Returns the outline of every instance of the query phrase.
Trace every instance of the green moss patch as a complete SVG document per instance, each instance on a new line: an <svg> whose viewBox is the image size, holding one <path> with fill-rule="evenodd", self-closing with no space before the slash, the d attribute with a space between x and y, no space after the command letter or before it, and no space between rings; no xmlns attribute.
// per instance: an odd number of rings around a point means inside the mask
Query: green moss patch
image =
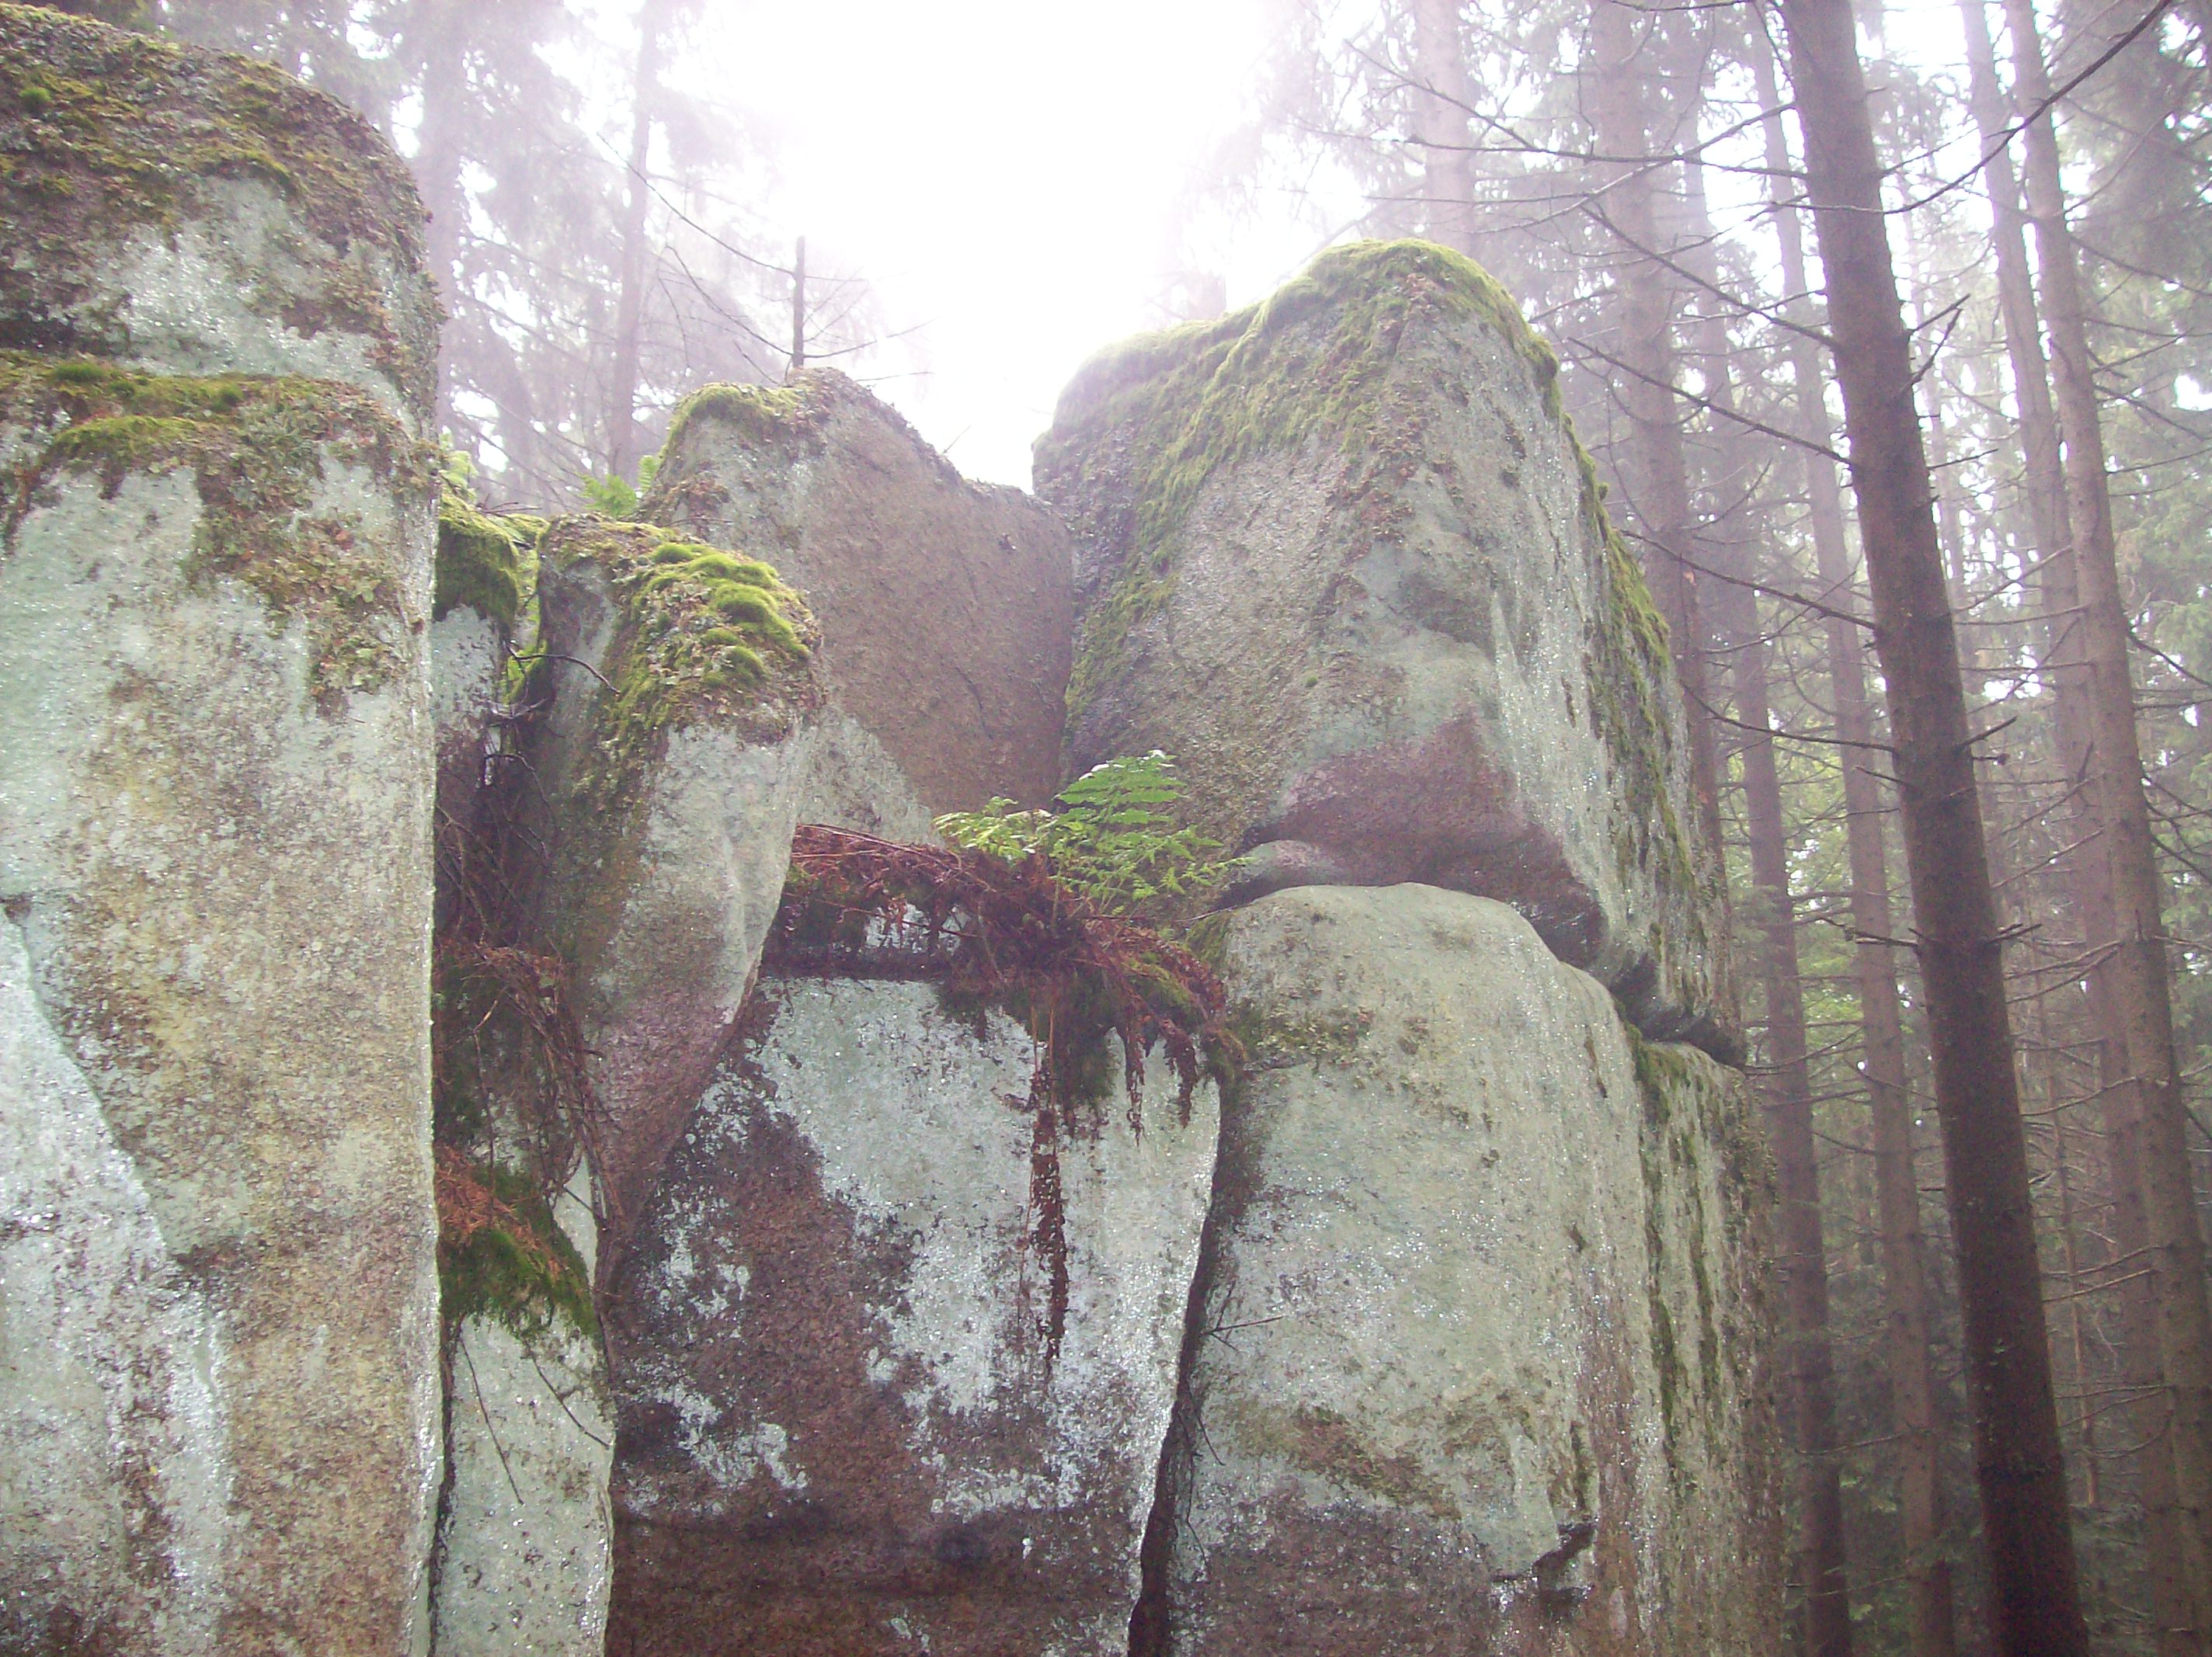
<svg viewBox="0 0 2212 1657"><path fill-rule="evenodd" d="M339 258L348 260L316 302L289 311L284 320L304 333L330 324L378 335L385 366L413 393L428 402L436 341L394 325L372 282L352 263L357 245L380 251L395 272L420 268L422 211L409 171L362 117L267 64L124 33L40 8L0 3L0 205L15 238L29 246L28 272L68 270L119 228L145 225L167 233L206 209L206 186L217 180L249 180L269 185ZM27 297L10 292L34 277L0 275L0 297ZM21 317L44 309L10 306Z"/></svg>
<svg viewBox="0 0 2212 1657"><path fill-rule="evenodd" d="M439 515L433 617L439 620L454 608L472 608L513 634L526 600L526 561L534 560L538 536L544 531L542 519L485 514L449 485L442 491Z"/></svg>
<svg viewBox="0 0 2212 1657"><path fill-rule="evenodd" d="M828 408L822 381L809 377L788 386L718 384L704 386L686 398L673 412L662 453L674 453L695 422L708 418L732 426L748 442L775 442L812 437Z"/></svg>
<svg viewBox="0 0 2212 1657"><path fill-rule="evenodd" d="M190 470L202 504L188 577L236 579L265 603L273 630L304 622L313 650L313 692L327 713L348 693L379 689L401 667L405 629L400 573L388 549L364 547L352 515L314 512L327 458L362 466L397 491L429 490L434 456L407 435L374 398L353 387L316 380L247 376L189 377L140 373L89 361L56 361L0 351L0 419L22 434L27 454L9 478L1 533L9 543L52 478L62 472L91 476L112 495L132 475Z"/></svg>
<svg viewBox="0 0 2212 1657"><path fill-rule="evenodd" d="M486 1317L525 1338L544 1332L561 1318L592 1342L599 1335L588 1275L574 1247L553 1218L550 1205L532 1180L520 1174L473 1165L450 1147L440 1148L437 1193L441 1227L438 1252L441 1313L449 1328L471 1317Z"/></svg>
<svg viewBox="0 0 2212 1657"><path fill-rule="evenodd" d="M811 695L805 670L819 633L801 598L764 562L701 544L658 525L585 517L563 519L549 532L544 555L562 567L589 561L603 573L622 611L617 633L608 655L594 731L593 756L579 780L586 796L604 809L635 805L634 780L674 727L746 717L778 692Z"/></svg>

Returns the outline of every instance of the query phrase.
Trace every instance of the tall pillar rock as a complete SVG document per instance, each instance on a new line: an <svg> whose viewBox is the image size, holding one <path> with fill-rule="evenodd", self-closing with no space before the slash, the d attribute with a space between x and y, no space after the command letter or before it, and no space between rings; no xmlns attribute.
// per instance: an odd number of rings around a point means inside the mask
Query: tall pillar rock
<svg viewBox="0 0 2212 1657"><path fill-rule="evenodd" d="M1735 1051L1715 858L1696 833L1683 715L1659 619L1558 403L1556 359L1495 282L1464 257L1429 243L1363 243L1334 248L1261 305L1109 349L1078 373L1036 451L1037 488L1077 533L1079 633L1069 695L1069 766L1161 747L1182 762L1203 826L1249 860L1241 896L1291 884L1422 882L1499 899L1522 910L1554 952L1605 981L1651 1036Z"/></svg>
<svg viewBox="0 0 2212 1657"><path fill-rule="evenodd" d="M419 264L419 212L404 169L357 118L263 66L127 36L42 10L0 5L0 207L11 228L0 271L0 452L9 481L0 594L0 1274L5 1279L0 1415L0 1645L33 1651L408 1653L422 1642L437 1449L438 1376L427 1032L432 766L427 659L435 477L425 432L436 302Z"/></svg>

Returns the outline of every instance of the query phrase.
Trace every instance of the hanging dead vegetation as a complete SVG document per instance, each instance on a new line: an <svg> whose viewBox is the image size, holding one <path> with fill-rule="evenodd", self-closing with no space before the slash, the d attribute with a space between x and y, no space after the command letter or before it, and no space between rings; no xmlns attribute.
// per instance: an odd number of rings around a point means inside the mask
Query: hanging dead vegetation
<svg viewBox="0 0 2212 1657"><path fill-rule="evenodd" d="M1196 955L1156 928L1107 909L1059 877L1043 853L1012 860L983 852L892 842L857 831L804 824L796 833L785 898L769 948L779 973L933 980L962 1006L1002 1008L1023 1022L1036 1044L1027 1110L1033 1120L1028 1251L1044 1273L1044 1306L1037 1320L1048 1375L1065 1330L1071 1290L1060 1155L1069 1132L1097 1132L1110 1079L1106 1074L1107 1034L1119 1036L1131 1130L1139 1132L1148 1053L1158 1047L1176 1073L1178 1108L1186 1120L1201 1077L1233 1063L1240 1051L1225 1023L1225 997L1217 975Z"/></svg>

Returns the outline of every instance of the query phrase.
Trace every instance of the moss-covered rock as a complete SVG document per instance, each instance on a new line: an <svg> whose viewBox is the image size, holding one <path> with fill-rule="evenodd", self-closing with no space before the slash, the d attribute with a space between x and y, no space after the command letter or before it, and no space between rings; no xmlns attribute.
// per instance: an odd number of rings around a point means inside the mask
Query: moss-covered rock
<svg viewBox="0 0 2212 1657"><path fill-rule="evenodd" d="M784 387L708 386L679 406L643 512L714 541L758 549L806 593L822 628L821 670L830 703L808 818L910 839L929 837L933 815L979 807L995 795L1041 805L1058 783L1062 702L1072 634L1071 549L1054 515L1016 490L969 483L873 394L835 370L805 370Z"/></svg>
<svg viewBox="0 0 2212 1657"><path fill-rule="evenodd" d="M255 591L265 604L272 632L302 624L313 649L313 691L327 707L348 694L380 688L408 658L408 635L421 624L423 595L410 594L402 549L363 534L359 513L338 506L326 488L335 469L354 470L411 513L434 486L429 456L375 399L347 385L238 375L190 377L148 374L81 358L54 361L0 351L0 427L9 465L1 534L11 543L27 516L50 503L58 478L88 479L112 498L129 478L188 475L200 503L187 578L206 583L228 577Z"/></svg>
<svg viewBox="0 0 2212 1657"><path fill-rule="evenodd" d="M1459 254L1425 243L1368 243L1335 248L1262 305L1109 349L1077 374L1036 452L1037 486L1077 531L1079 638L1069 692L1068 768L1158 746L1178 756L1203 828L1250 858L1243 895L1298 883L1424 881L1494 896L1520 907L1557 952L1610 983L1653 1034L1733 1051L1725 953L1717 932L1717 865L1692 828L1682 711L1661 624L1633 561L1607 523L1595 474L1559 407L1556 360L1493 280Z"/></svg>
<svg viewBox="0 0 2212 1657"><path fill-rule="evenodd" d="M1252 1042L1249 1063L1222 1102L1222 1143L1174 1449L1164 1463L1148 1594L1164 1650L1223 1657L1292 1648L1748 1657L1771 1649L1783 1583L1761 1250L1765 1183L1742 1156L1756 1136L1741 1078L1691 1047L1643 1043L1596 981L1554 959L1524 920L1498 903L1418 884L1380 889L1309 887L1268 895L1231 915L1223 944L1225 980Z"/></svg>
<svg viewBox="0 0 2212 1657"><path fill-rule="evenodd" d="M71 351L181 373L246 370L346 379L377 394L420 433L428 422L434 397L438 301L422 266L422 210L407 168L359 115L262 62L183 46L40 8L0 3L0 211L11 232L0 252L0 345Z"/></svg>
<svg viewBox="0 0 2212 1657"><path fill-rule="evenodd" d="M616 815L635 804L635 784L673 729L707 724L769 740L783 734L819 699L809 664L820 633L805 602L769 565L755 557L719 549L654 524L584 516L557 519L543 542L541 588L574 594L584 585L594 588L593 605L609 604L611 629L594 665L601 683L576 783L593 810Z"/></svg>
<svg viewBox="0 0 2212 1657"><path fill-rule="evenodd" d="M489 515L449 486L441 494L432 619L439 621L456 608L471 608L510 634L520 620L526 583L533 587L537 539L545 526L542 519L520 515Z"/></svg>
<svg viewBox="0 0 2212 1657"><path fill-rule="evenodd" d="M0 1381L0 1647L41 1650L407 1650L423 1603L437 1472L438 1350L426 1005L432 882L427 631L434 497L431 472L388 404L354 386L297 379L162 378L78 361L52 364L0 358L0 475L7 487L0 591L0 927L17 964L0 1017L0 1265L6 1350L41 1355Z"/></svg>
<svg viewBox="0 0 2212 1657"><path fill-rule="evenodd" d="M817 632L805 602L762 560L645 523L582 516L556 520L542 540L532 695L550 705L526 754L538 817L525 827L549 859L541 923L545 938L568 962L604 1120L594 1173L611 1217L601 1260L617 1255L647 1180L695 1105L739 1005L781 897L799 801L811 772L823 696L812 654Z"/></svg>

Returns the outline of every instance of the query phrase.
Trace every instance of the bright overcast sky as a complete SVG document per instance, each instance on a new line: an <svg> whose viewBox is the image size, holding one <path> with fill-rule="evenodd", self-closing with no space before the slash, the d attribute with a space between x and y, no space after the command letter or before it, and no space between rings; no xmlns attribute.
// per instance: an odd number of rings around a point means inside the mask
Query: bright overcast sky
<svg viewBox="0 0 2212 1657"><path fill-rule="evenodd" d="M872 282L882 328L913 333L889 348L840 362L867 379L970 476L1028 486L1030 448L1072 371L1101 346L1164 321L1157 304L1181 264L1176 223L1189 186L1219 142L1248 118L1255 71L1268 46L1262 0L725 0L686 66L704 91L758 113L779 135L770 224L809 237L811 265L830 261ZM1319 239L1312 221L1285 210L1243 222L1221 265L1231 306L1259 297L1304 264ZM1927 67L1957 61L1954 0L1892 0L1889 46Z"/></svg>
<svg viewBox="0 0 2212 1657"><path fill-rule="evenodd" d="M819 0L804 6L755 2L729 6L709 38L732 72L725 95L763 114L781 134L774 220L810 238L810 263L830 258L872 282L884 327L915 330L913 346L842 364L881 379L875 387L971 476L1028 486L1030 446L1073 369L1103 344L1160 322L1152 305L1176 270L1175 214L1194 169L1245 113L1254 67L1265 49L1259 0L1120 0L1110 5L1043 0ZM1312 241L1289 226L1242 244L1230 278L1231 301L1243 302L1300 264Z"/></svg>

